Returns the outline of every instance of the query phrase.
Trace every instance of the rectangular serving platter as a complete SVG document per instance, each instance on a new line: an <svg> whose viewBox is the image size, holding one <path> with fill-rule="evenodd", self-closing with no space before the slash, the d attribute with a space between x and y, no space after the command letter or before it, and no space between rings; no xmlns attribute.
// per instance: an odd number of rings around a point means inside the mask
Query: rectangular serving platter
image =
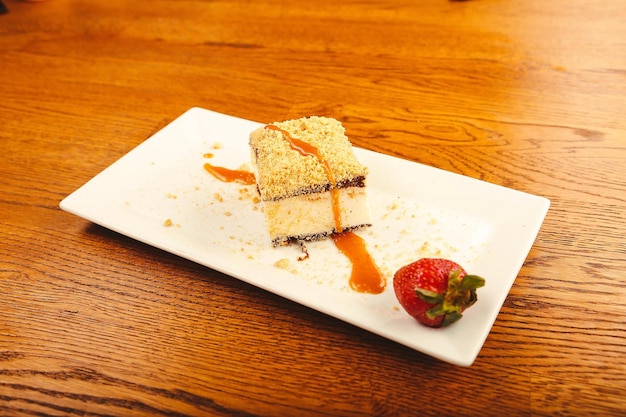
<svg viewBox="0 0 626 417"><path fill-rule="evenodd" d="M357 293L348 286L351 265L330 240L308 243L309 258L300 261L301 251L295 246L274 248L270 244L262 208L257 200L254 186L218 181L204 169L205 162L234 169L247 168L250 160L248 141L250 132L263 124L193 107L88 181L60 202L61 209L109 229L229 275L444 361L467 367L475 361L532 246L550 205L548 199L409 161L355 147L356 157L369 168L368 195L373 227L358 231L387 280L386 290L378 295ZM485 277L488 285L478 290L479 301L466 312L462 320L445 329L430 329L420 325L405 313L396 301L391 282L393 274L399 267L422 257L442 257L456 260L469 272Z"/></svg>

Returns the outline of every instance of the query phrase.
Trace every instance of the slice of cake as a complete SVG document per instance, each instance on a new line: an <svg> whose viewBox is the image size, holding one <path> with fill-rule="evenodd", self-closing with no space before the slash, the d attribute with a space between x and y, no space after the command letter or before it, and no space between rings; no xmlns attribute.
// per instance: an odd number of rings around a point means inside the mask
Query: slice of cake
<svg viewBox="0 0 626 417"><path fill-rule="evenodd" d="M253 131L250 136L250 145L257 186L262 203L272 244L278 246L304 240L318 240L340 232L370 225L370 220L366 197L366 179L367 169L357 160L341 123L335 119L315 116L270 124Z"/></svg>

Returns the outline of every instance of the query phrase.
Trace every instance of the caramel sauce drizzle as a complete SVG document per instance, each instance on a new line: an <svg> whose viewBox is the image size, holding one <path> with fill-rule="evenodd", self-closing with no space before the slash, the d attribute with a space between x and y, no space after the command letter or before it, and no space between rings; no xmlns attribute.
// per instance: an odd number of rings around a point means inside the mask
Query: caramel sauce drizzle
<svg viewBox="0 0 626 417"><path fill-rule="evenodd" d="M252 185L256 183L255 177L253 173L248 171L240 170L234 170L223 167L217 166L207 163L204 164L204 169L211 174L216 178L224 182L238 182L247 185Z"/></svg>
<svg viewBox="0 0 626 417"><path fill-rule="evenodd" d="M340 214L339 191L336 186L336 182L329 163L320 154L318 148L310 144L296 138L293 138L289 132L274 125L266 125L265 128L273 130L279 131L288 142L291 148L292 149L298 152L303 156L313 156L321 163L326 173L331 186L330 194L331 192L332 207L335 223L335 229L337 233L341 233L344 230L341 222Z"/></svg>
<svg viewBox="0 0 626 417"><path fill-rule="evenodd" d="M362 238L350 231L343 231L340 216L339 189L337 189L335 180L329 164L320 154L318 148L301 140L292 137L290 133L274 125L266 125L265 128L281 132L283 136L289 143L291 148L304 156L315 156L324 168L331 184L331 191L332 206L335 222L336 233L331 236L337 248L351 261L352 269L349 283L351 288L358 292L376 294L382 293L387 285L384 277L368 251Z"/></svg>

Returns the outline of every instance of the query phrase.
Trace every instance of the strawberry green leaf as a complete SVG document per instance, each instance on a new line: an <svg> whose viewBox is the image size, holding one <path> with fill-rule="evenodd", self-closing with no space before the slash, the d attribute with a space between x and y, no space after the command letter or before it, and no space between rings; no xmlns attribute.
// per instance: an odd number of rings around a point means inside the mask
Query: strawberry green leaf
<svg viewBox="0 0 626 417"><path fill-rule="evenodd" d="M429 304L434 304L441 303L443 300L443 295L439 294L436 292L420 288L415 288L415 292L418 297L425 302Z"/></svg>
<svg viewBox="0 0 626 417"><path fill-rule="evenodd" d="M446 314L446 310L443 303L439 304L438 304L426 311L426 315L429 319L433 319L442 315Z"/></svg>
<svg viewBox="0 0 626 417"><path fill-rule="evenodd" d="M471 290L479 288L485 286L485 279L477 275L467 275L463 277L463 278L460 284L460 290Z"/></svg>
<svg viewBox="0 0 626 417"><path fill-rule="evenodd" d="M441 324L442 328L443 327L447 326L461 319L463 315L459 312L453 312L451 313L445 314L444 318Z"/></svg>

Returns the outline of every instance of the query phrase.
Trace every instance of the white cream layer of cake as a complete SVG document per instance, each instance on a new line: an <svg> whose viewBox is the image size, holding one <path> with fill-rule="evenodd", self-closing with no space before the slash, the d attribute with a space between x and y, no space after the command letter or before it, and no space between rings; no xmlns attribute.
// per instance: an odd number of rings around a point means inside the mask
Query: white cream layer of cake
<svg viewBox="0 0 626 417"><path fill-rule="evenodd" d="M332 200L330 192L305 194L283 199L263 202L270 237L274 245L283 245L294 239L301 240L315 240L327 237L335 231L335 221ZM366 187L346 187L339 190L339 201L341 225L346 230L371 224L366 195Z"/></svg>

